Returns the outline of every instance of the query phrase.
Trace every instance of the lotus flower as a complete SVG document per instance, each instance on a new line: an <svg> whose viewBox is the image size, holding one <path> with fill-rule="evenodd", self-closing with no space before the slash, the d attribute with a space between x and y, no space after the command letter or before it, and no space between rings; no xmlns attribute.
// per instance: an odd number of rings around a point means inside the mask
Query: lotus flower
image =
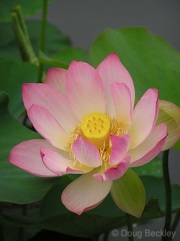
<svg viewBox="0 0 180 241"><path fill-rule="evenodd" d="M121 202L123 199L117 197L114 185L117 185L117 181L128 175L128 168L144 165L155 157L162 149L167 136L167 127L165 123L156 124L159 110L158 90L152 88L148 89L135 106L135 92L133 82L130 75L120 61L116 54L112 53L103 60L96 69L86 63L73 61L67 70L59 68L53 68L48 71L46 78L45 83L29 83L23 85L23 101L29 117L34 127L37 131L44 139L37 139L25 141L15 146L12 150L9 157L9 161L13 164L34 175L45 177L61 176L67 174L82 174L67 186L61 195L61 199L66 208L75 213L80 214L95 207L100 204L107 195L111 191L114 200L119 207L135 216L140 216L144 207L145 197L137 211L130 211ZM134 180L138 179L136 183L140 182L137 176ZM131 176L135 176L134 171ZM128 199L124 196L124 200ZM126 182L128 186L128 179ZM121 194L124 195L122 190Z"/></svg>

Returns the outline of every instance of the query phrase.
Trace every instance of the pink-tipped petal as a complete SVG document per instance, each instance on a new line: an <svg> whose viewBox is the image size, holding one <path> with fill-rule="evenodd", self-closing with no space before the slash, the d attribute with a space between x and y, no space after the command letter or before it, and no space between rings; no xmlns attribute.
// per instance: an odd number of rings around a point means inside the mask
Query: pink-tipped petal
<svg viewBox="0 0 180 241"><path fill-rule="evenodd" d="M169 149L174 146L175 143L179 140L180 140L180 107L170 102L162 100L160 100L159 113L157 121L157 123L155 124L164 123L167 125L168 131L168 135L166 139L162 149L163 151Z"/></svg>
<svg viewBox="0 0 180 241"><path fill-rule="evenodd" d="M115 112L115 108L114 105L110 91L110 87L112 83L117 82L123 83L126 84L126 85L130 91L131 95L132 106L134 105L135 93L134 87L132 79L130 75L126 69L122 64L119 59L118 55L116 53L112 53L106 57L99 65L97 68L98 71L103 81L103 84L105 88L106 95L108 107L107 108L108 113L112 116L114 116Z"/></svg>
<svg viewBox="0 0 180 241"><path fill-rule="evenodd" d="M136 147L143 142L150 133L154 126L157 118L159 107L158 95L158 91L155 89L148 89L138 102L134 110L133 115L133 119L132 124L128 132L131 137L131 146L130 148L132 149Z"/></svg>
<svg viewBox="0 0 180 241"><path fill-rule="evenodd" d="M157 156L160 151L161 151L168 133L167 132L167 128L166 124L162 123L155 127L154 128L150 134L143 143L136 148L130 151L131 157L131 162L130 166L132 167L139 166L145 164L150 161L155 157Z"/></svg>
<svg viewBox="0 0 180 241"><path fill-rule="evenodd" d="M116 111L116 115L117 119L122 123L124 123L129 126L131 126L130 125L132 121L132 110L131 95L129 90L127 86L123 83L120 83L116 82L111 85L111 92L115 106Z"/></svg>
<svg viewBox="0 0 180 241"><path fill-rule="evenodd" d="M130 160L130 155L126 156L116 167L109 168L109 169L105 171L104 176L105 174L105 180L115 180L121 177L127 170L129 166Z"/></svg>
<svg viewBox="0 0 180 241"><path fill-rule="evenodd" d="M32 105L29 110L28 113L28 115L34 127L40 135L41 135L47 140L54 146L63 150L67 149L66 148L67 142L69 138L69 134L64 130L52 115L46 108L36 105Z"/></svg>
<svg viewBox="0 0 180 241"><path fill-rule="evenodd" d="M105 111L105 98L104 91L101 78L96 70L88 64L86 63L73 61L70 65L68 70L67 72L66 91L72 107L74 111L77 115L80 120L82 120L86 115L91 113L94 112L100 112L104 113Z"/></svg>
<svg viewBox="0 0 180 241"><path fill-rule="evenodd" d="M68 159L66 153L60 152L59 153L55 151L50 148L46 147L42 147L40 150L42 158L42 160L45 166L54 173L55 173L60 176L67 173L66 172L67 168L72 166L73 162L72 160Z"/></svg>
<svg viewBox="0 0 180 241"><path fill-rule="evenodd" d="M110 135L111 144L112 144L110 155L110 163L111 165L115 165L119 163L124 157L128 151L130 144L130 136L128 134L124 134L126 135L120 136Z"/></svg>
<svg viewBox="0 0 180 241"><path fill-rule="evenodd" d="M55 89L60 93L64 95L66 94L66 75L67 71L66 69L58 68L50 68L47 73L45 83L48 84Z"/></svg>
<svg viewBox="0 0 180 241"><path fill-rule="evenodd" d="M96 146L95 146L88 141L84 139L83 138L82 136L78 136L76 140L74 142L72 146L72 149L73 153L78 161L83 164L90 167L97 167L101 165L101 160L99 152Z"/></svg>
<svg viewBox="0 0 180 241"><path fill-rule="evenodd" d="M130 161L130 155L126 156L116 167L112 167L108 169L102 174L94 174L93 176L96 180L101 181L114 180L118 179L122 176L123 176L125 172L126 172L129 167Z"/></svg>
<svg viewBox="0 0 180 241"><path fill-rule="evenodd" d="M112 181L100 182L96 180L92 177L92 173L90 173L82 175L66 187L66 188L63 192L61 198L62 202L68 210L69 210L79 215L83 213L84 211L89 210L93 208L98 204L103 201L103 199L107 196L110 191L112 185Z"/></svg>
<svg viewBox="0 0 180 241"><path fill-rule="evenodd" d="M39 84L24 84L23 87L23 98L24 104L27 110L34 104L39 105L46 108L55 118L68 132L72 132L78 121L73 111L70 106L68 99L64 96L59 93L49 85L47 84L43 84L37 83Z"/></svg>
<svg viewBox="0 0 180 241"><path fill-rule="evenodd" d="M40 150L43 147L47 147L51 148L52 147L47 141L43 140L39 140L33 139L35 140L31 140L25 141L15 146L11 151L9 158L9 162L18 167L34 175L39 176L45 177L49 177L58 176L45 167L42 161Z"/></svg>

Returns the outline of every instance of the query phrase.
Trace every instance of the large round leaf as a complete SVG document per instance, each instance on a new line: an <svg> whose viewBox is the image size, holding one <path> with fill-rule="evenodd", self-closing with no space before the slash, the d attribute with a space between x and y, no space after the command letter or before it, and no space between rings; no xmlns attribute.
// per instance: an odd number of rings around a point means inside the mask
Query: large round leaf
<svg viewBox="0 0 180 241"><path fill-rule="evenodd" d="M83 237L93 237L98 235L104 232L117 228L125 226L127 224L126 215L117 208L114 214L113 207L113 202L109 205L104 201L96 208L91 211L85 213L81 215L74 214L66 210L61 204L59 206L60 198L60 194L62 190L62 186L67 182L62 180L64 182L59 182L58 185L53 186L51 190L47 194L43 201L42 206L42 216L38 218L37 215L33 217L29 215L25 217L21 215L14 217L9 214L0 216L0 222L4 222L8 221L12 224L23 226L29 228L38 228L50 230L59 232L67 234L74 236ZM141 219L131 218L132 223L141 223L148 220L165 216L164 215L164 209L162 213L165 201L162 186L162 179L153 177L144 177L143 182L148 193L147 198L147 204L143 213ZM173 185L172 190L173 197L172 208L173 212L180 210L179 195L180 187Z"/></svg>
<svg viewBox="0 0 180 241"><path fill-rule="evenodd" d="M109 29L105 31L96 39L91 48L90 53L92 62L96 67L110 52L116 52L119 56L122 62L130 73L134 81L136 90L136 95L139 99L145 91L149 88L157 88L160 93L160 99L164 99L173 102L178 105L180 105L179 90L180 68L180 55L177 51L161 38L142 28L125 28L123 29L113 30Z"/></svg>
<svg viewBox="0 0 180 241"><path fill-rule="evenodd" d="M30 203L35 202L41 199L55 182L56 182L58 178L42 178L31 175L14 166L8 162L8 157L11 150L14 146L22 141L29 139L33 139L40 138L36 132L31 131L27 129L23 126L10 115L7 110L8 98L3 92L0 92L0 117L1 115L0 122L0 201L5 202L9 202L21 204L24 203Z"/></svg>
<svg viewBox="0 0 180 241"><path fill-rule="evenodd" d="M22 102L22 83L29 82L35 82L37 81L37 77L38 71L37 67L33 65L28 63L18 62L9 62L11 61L1 62L0 60L0 89L6 91L8 94L10 98L9 106L9 110L13 116L18 117L20 116L24 109L24 106Z"/></svg>
<svg viewBox="0 0 180 241"><path fill-rule="evenodd" d="M41 53L39 59L40 63L46 64L47 66L45 67L58 67L66 69L68 68L70 63L74 60L76 61L80 61L89 62L89 58L88 54L84 50L77 48L70 47L68 48L67 48L62 51L58 52L54 54L49 57L43 53Z"/></svg>

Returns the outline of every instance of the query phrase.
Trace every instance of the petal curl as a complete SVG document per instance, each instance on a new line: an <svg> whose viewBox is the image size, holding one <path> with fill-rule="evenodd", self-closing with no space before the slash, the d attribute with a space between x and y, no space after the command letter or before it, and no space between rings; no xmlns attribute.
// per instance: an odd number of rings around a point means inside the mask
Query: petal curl
<svg viewBox="0 0 180 241"><path fill-rule="evenodd" d="M53 150L50 148L46 147L42 147L40 150L42 158L42 160L45 166L54 173L55 173L59 176L66 174L68 168L72 166L73 162L72 160L68 159L68 155L67 157L66 153L60 152L62 153Z"/></svg>
<svg viewBox="0 0 180 241"><path fill-rule="evenodd" d="M11 150L9 158L9 162L18 167L34 175L39 176L46 177L50 177L57 176L57 174L56 174L45 167L42 161L40 150L43 147L47 147L51 148L52 147L47 141L43 140L33 139L35 140L31 140L25 141L17 145Z"/></svg>
<svg viewBox="0 0 180 241"><path fill-rule="evenodd" d="M131 96L132 106L134 106L135 92L133 82L131 77L129 73L120 61L118 56L116 53L112 53L106 57L99 65L97 68L97 72L98 71L100 76L102 79L106 94L107 102L108 105L107 108L108 113L112 116L114 116L115 112L114 104L112 98L110 91L110 87L112 83L117 82L126 84L126 85L130 91Z"/></svg>
<svg viewBox="0 0 180 241"><path fill-rule="evenodd" d="M101 78L96 70L88 64L86 63L73 61L70 65L68 70L67 73L66 90L68 98L74 111L77 115L80 121L81 120L86 116L86 115L95 112L105 113L105 98L104 91Z"/></svg>
<svg viewBox="0 0 180 241"><path fill-rule="evenodd" d="M127 156L122 160L120 162L116 167L111 167L104 172L103 174L99 174L99 173L93 175L93 176L96 180L101 181L114 180L118 179L124 175L124 173L128 170L130 162L130 155Z"/></svg>
<svg viewBox="0 0 180 241"><path fill-rule="evenodd" d="M22 90L24 104L27 110L28 111L31 106L31 105L36 104L34 105L39 105L46 108L54 117L68 132L72 132L78 121L71 107L67 98L59 93L49 85L47 84L43 84L37 83L39 84L23 84L23 92Z"/></svg>
<svg viewBox="0 0 180 241"><path fill-rule="evenodd" d="M47 140L54 146L63 150L65 150L69 136L69 135L61 126L46 108L36 105L32 105L28 111L28 115L34 127L40 135L41 135Z"/></svg>
<svg viewBox="0 0 180 241"><path fill-rule="evenodd" d="M64 95L66 94L66 75L67 71L66 69L58 68L50 68L47 73L46 76L45 83L48 84L55 89L60 93Z"/></svg>
<svg viewBox="0 0 180 241"><path fill-rule="evenodd" d="M130 148L132 149L136 147L143 142L150 133L156 122L159 108L158 93L159 92L155 89L148 89L138 102L134 110L133 115L133 119L132 124L128 132L128 133L131 137L131 146Z"/></svg>
<svg viewBox="0 0 180 241"><path fill-rule="evenodd" d="M101 160L99 152L97 148L98 147L96 147L88 141L82 138L82 136L78 136L76 140L74 142L72 146L72 149L73 153L78 161L83 164L90 167L97 167L101 165Z"/></svg>
<svg viewBox="0 0 180 241"><path fill-rule="evenodd" d="M166 124L162 123L155 127L150 134L143 143L136 148L132 150L130 150L131 158L131 162L130 166L133 167L142 165L147 163L152 160L155 156L157 156L160 151L161 151L168 133L167 132L167 128Z"/></svg>
<svg viewBox="0 0 180 241"><path fill-rule="evenodd" d="M100 182L96 180L92 177L92 173L90 173L82 175L66 187L62 194L61 199L66 208L75 213L79 215L83 213L84 211L89 210L93 208L103 201L103 199L107 196L110 191L112 183L112 181Z"/></svg>

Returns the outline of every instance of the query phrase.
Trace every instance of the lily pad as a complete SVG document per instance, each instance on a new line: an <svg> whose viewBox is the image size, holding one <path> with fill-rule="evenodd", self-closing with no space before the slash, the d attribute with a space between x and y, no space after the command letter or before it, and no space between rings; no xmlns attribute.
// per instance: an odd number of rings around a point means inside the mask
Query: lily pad
<svg viewBox="0 0 180 241"><path fill-rule="evenodd" d="M43 197L51 187L56 182L58 178L42 178L31 175L14 166L8 162L8 157L11 150L14 146L24 140L40 138L38 134L26 128L9 114L7 110L8 101L8 97L4 92L0 92L0 128L0 189L0 202L8 202L22 204L35 202L41 200Z"/></svg>
<svg viewBox="0 0 180 241"><path fill-rule="evenodd" d="M119 56L122 62L127 69L131 75L135 85L136 95L139 99L148 88L156 88L159 90L160 98L161 99L170 101L180 106L179 89L177 86L179 86L180 69L180 54L170 45L166 41L147 30L143 28L124 28L115 30L108 29L98 36L98 37L94 42L91 48L90 53L91 60L94 66L97 66L106 56L112 52L116 52Z"/></svg>

